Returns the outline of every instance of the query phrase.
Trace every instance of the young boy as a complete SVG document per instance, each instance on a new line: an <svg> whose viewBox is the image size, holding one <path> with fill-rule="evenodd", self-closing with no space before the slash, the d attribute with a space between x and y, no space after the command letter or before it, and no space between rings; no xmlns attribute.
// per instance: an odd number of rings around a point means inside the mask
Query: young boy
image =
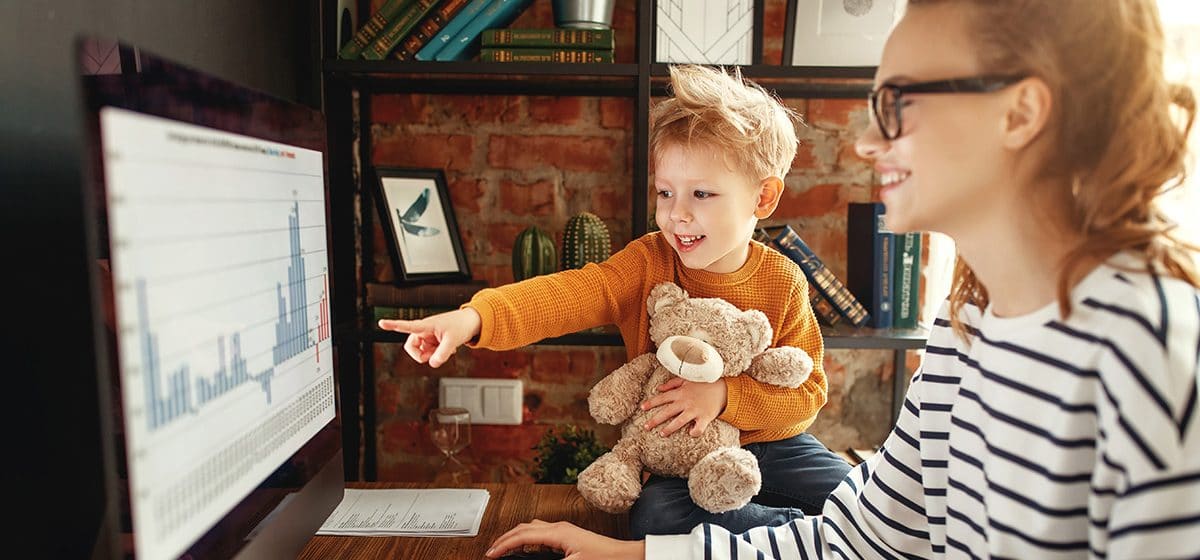
<svg viewBox="0 0 1200 560"><path fill-rule="evenodd" d="M631 532L637 539L649 534L685 532L700 523L712 522L737 533L758 525L778 525L805 513L819 513L829 492L844 478L850 466L806 432L828 396L820 331L807 299L807 281L793 261L751 240L759 220L769 217L777 207L798 144L791 112L759 86L703 65L671 68L672 97L654 106L649 140L656 196L656 222L660 230L638 238L604 262L482 291L461 309L416 321L380 321L381 328L410 333L404 348L416 361L438 367L461 345L498 350L516 348L546 338L606 324L618 325L630 359L651 351L646 300L652 287L670 280L695 297L720 297L743 309L760 309L769 317L773 330L772 346L802 347L814 360L814 370L805 383L794 390L762 384L744 375L705 385L676 379L661 386L658 395L642 403L643 410L660 409L648 426L668 435L690 424L697 435L717 416L742 430L741 444L758 457L763 487L752 503L733 511L713 515L691 502L686 480L651 476L630 513Z"/></svg>

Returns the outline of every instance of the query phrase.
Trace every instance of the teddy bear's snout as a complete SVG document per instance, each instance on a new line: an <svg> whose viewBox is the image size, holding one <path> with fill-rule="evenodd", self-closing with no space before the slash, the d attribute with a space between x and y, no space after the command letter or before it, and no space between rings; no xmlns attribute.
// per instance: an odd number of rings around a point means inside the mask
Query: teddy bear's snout
<svg viewBox="0 0 1200 560"><path fill-rule="evenodd" d="M724 368L724 362L714 347L699 339L694 337L680 335L669 337L660 345L657 355L660 363L674 374L690 381L703 382L711 382L720 378Z"/></svg>

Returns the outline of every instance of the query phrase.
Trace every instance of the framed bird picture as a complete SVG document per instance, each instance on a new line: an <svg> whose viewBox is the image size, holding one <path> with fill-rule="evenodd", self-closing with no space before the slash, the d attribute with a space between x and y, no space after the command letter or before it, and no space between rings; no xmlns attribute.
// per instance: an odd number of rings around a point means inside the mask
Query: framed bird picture
<svg viewBox="0 0 1200 560"><path fill-rule="evenodd" d="M386 231L390 234L392 254L395 261L398 279L406 283L463 280L471 277L443 172L439 169L420 169L376 167L375 172L379 189L378 201Z"/></svg>

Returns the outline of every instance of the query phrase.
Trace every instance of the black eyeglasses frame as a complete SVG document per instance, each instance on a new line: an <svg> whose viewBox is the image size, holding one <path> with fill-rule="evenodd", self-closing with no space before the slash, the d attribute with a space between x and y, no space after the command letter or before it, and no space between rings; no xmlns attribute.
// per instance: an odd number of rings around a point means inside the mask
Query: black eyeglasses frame
<svg viewBox="0 0 1200 560"><path fill-rule="evenodd" d="M901 114L903 106L900 101L903 95L908 94L984 93L996 92L1028 77L1021 75L986 75L980 76L901 84L883 84L869 93L868 100L871 112L882 136L887 140L893 140L900 137L903 133ZM896 130L894 134L889 132L885 126L879 102L880 94L885 90L891 92L894 100L892 109Z"/></svg>

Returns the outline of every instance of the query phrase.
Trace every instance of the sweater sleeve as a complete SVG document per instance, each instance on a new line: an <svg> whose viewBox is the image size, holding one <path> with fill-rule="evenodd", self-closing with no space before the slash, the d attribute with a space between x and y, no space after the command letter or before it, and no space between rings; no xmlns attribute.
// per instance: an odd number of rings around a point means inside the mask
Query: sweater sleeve
<svg viewBox="0 0 1200 560"><path fill-rule="evenodd" d="M467 345L472 348L506 350L521 347L549 337L558 336L593 327L616 323L624 311L620 302L636 299L646 258L644 251L631 244L601 263L590 263L582 268L538 276L501 287L482 290L463 306L473 308L482 317L479 339Z"/></svg>
<svg viewBox="0 0 1200 560"><path fill-rule="evenodd" d="M827 382L823 369L823 340L820 329L807 297L807 284L802 280L794 284L789 294L789 301L795 304L788 306L775 323L780 325L773 346L793 346L805 350L813 360L813 370L808 379L799 387L790 389L764 383L745 375L727 378L727 402L725 410L719 417L743 431L764 430L764 436L773 431L784 430L800 425L806 430L827 400Z"/></svg>

